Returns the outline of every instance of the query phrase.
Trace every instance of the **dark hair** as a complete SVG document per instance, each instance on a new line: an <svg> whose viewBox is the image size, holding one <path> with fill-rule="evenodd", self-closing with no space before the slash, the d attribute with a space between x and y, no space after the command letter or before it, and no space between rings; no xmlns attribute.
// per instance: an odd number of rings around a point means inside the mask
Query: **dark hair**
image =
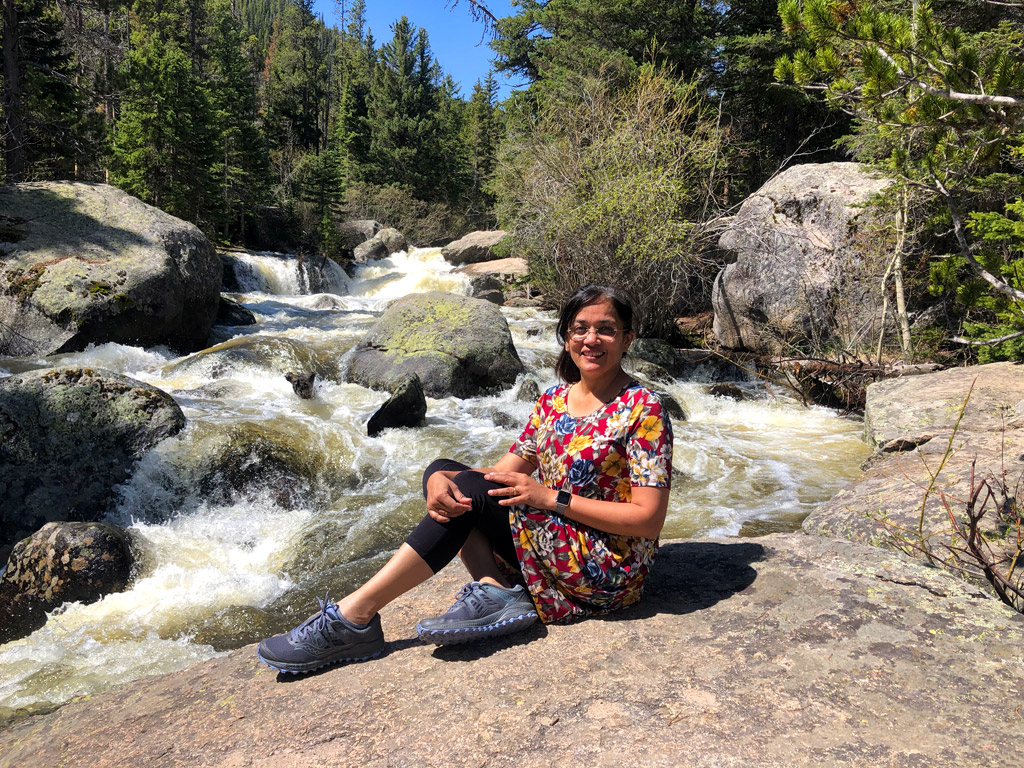
<svg viewBox="0 0 1024 768"><path fill-rule="evenodd" d="M632 301L624 291L616 287L597 284L588 284L579 288L565 303L560 312L556 333L562 345L562 349L555 365L555 372L564 381L571 383L580 381L580 371L565 348L565 343L568 338L570 325L581 310L586 306L602 299L607 300L612 306L622 323L624 331L631 331L634 311Z"/></svg>

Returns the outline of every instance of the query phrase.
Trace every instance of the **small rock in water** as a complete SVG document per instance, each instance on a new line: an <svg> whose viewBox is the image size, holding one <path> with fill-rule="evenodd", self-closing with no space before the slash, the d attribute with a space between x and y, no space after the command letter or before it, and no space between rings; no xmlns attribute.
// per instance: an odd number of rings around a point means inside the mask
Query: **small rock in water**
<svg viewBox="0 0 1024 768"><path fill-rule="evenodd" d="M292 385L294 391L301 399L312 399L314 394L314 388L315 372L311 372L307 374L297 374L293 372L286 372L286 378Z"/></svg>
<svg viewBox="0 0 1024 768"><path fill-rule="evenodd" d="M520 420L508 413L495 409L491 414L493 423L498 427L509 429L514 429L519 430L522 426Z"/></svg>
<svg viewBox="0 0 1024 768"><path fill-rule="evenodd" d="M538 400L540 396L540 389L538 384L533 378L525 378L516 391L514 396L516 401L521 402L534 402Z"/></svg>
<svg viewBox="0 0 1024 768"><path fill-rule="evenodd" d="M737 385L726 382L720 382L709 387L708 392L711 396L730 398L738 401L748 399L745 394Z"/></svg>
<svg viewBox="0 0 1024 768"><path fill-rule="evenodd" d="M401 427L416 427L423 423L426 412L426 402L423 387L418 375L413 374L401 382L394 390L391 397L373 414L367 425L368 436L374 437L387 428Z"/></svg>

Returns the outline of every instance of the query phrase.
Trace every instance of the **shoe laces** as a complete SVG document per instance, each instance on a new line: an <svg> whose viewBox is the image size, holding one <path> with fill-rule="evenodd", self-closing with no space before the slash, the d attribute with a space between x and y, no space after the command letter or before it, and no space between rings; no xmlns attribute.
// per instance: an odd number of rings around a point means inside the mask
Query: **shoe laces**
<svg viewBox="0 0 1024 768"><path fill-rule="evenodd" d="M483 583L474 581L462 586L456 596L455 601L448 610L448 612L455 610L461 603L468 603L475 613L486 609L487 598L490 597L483 589Z"/></svg>
<svg viewBox="0 0 1024 768"><path fill-rule="evenodd" d="M335 604L330 602L328 589L323 599L316 598L320 607L319 611L293 630L292 631L292 636L295 641L305 641L312 635L325 634L329 623L333 620L327 613L328 607L333 608L337 611Z"/></svg>

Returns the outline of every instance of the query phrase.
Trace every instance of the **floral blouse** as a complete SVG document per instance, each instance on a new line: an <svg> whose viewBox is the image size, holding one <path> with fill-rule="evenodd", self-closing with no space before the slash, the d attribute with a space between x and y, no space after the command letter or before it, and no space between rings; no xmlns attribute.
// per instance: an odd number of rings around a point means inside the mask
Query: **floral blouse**
<svg viewBox="0 0 1024 768"><path fill-rule="evenodd" d="M510 451L538 467L541 483L550 488L568 490L575 495L607 501L630 502L633 486L670 487L672 438L670 421L657 394L632 381L615 399L585 417L573 418L566 409L570 385L553 386L539 398L527 425ZM510 522L523 576L543 622L563 622L628 606L638 600L657 549L657 539L607 533L549 511L522 505L510 507Z"/></svg>

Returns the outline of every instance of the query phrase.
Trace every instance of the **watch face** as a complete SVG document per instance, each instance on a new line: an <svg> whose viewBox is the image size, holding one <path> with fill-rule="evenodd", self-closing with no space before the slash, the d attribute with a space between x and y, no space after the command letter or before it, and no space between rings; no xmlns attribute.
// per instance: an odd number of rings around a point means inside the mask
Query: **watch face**
<svg viewBox="0 0 1024 768"><path fill-rule="evenodd" d="M569 503L571 499L571 492L564 490L560 490L557 495L556 500L556 506L560 509L564 509Z"/></svg>

